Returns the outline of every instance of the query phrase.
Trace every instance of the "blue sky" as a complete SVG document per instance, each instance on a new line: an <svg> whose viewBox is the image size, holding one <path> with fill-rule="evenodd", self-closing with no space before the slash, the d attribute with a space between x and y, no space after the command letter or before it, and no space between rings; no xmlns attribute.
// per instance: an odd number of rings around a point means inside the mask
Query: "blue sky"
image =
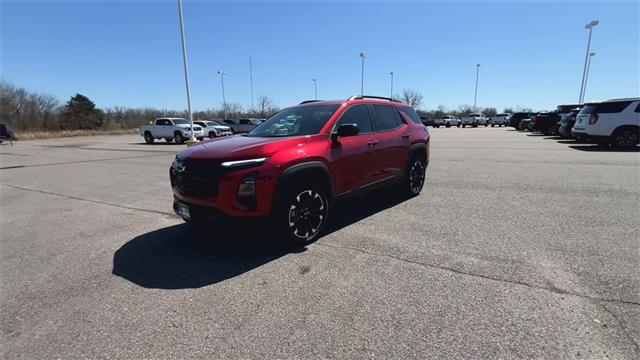
<svg viewBox="0 0 640 360"><path fill-rule="evenodd" d="M250 106L249 55L253 58L255 98L266 94L282 107L314 97L312 77L318 79L318 97L325 99L345 98L360 92L360 50L368 53L365 65L365 93L388 96L390 89L389 71L395 72L395 93L404 88L419 90L424 96L423 108L434 108L441 104L453 109L461 104L473 104L476 63L481 63L478 106L524 106L536 109L549 109L560 103L575 102L578 96L587 41L586 23L593 19L601 20L594 30L591 51L597 53L592 62L586 100L639 96L640 32L640 7L638 1L618 3L604 2L534 3L500 2L371 2L367 3L209 2L183 0L193 104L195 109L219 106L222 101L220 80L215 70L224 69L227 101ZM2 78L19 86L54 95L65 101L77 92L87 95L101 107L117 105L131 107L150 106L173 109L186 109L176 0L131 2L2 2Z"/></svg>

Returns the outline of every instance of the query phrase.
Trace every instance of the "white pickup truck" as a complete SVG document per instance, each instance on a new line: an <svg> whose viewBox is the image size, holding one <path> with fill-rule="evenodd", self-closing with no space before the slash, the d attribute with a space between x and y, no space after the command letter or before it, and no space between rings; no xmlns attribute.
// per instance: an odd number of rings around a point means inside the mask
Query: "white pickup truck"
<svg viewBox="0 0 640 360"><path fill-rule="evenodd" d="M500 113L502 114L498 114L491 119L491 125L492 127L497 126L505 126L508 124L508 120L511 115L512 114L504 113Z"/></svg>
<svg viewBox="0 0 640 360"><path fill-rule="evenodd" d="M483 125L488 126L489 122L489 120L484 114L480 113L473 113L467 116L463 116L461 119L461 123L462 127L469 126L476 127L479 125Z"/></svg>
<svg viewBox="0 0 640 360"><path fill-rule="evenodd" d="M160 139L164 138L168 142L175 140L176 143L181 144L191 137L190 121L182 118L157 118L153 125L142 125L140 128L140 135L143 136L147 144L152 144L155 139ZM198 140L202 140L204 137L204 132L202 127L194 124L194 135Z"/></svg>

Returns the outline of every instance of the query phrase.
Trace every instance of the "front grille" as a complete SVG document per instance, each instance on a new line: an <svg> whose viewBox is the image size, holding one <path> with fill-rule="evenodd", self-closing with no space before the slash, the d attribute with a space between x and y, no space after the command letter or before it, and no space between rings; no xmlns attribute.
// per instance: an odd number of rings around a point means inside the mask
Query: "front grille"
<svg viewBox="0 0 640 360"><path fill-rule="evenodd" d="M180 193L187 196L210 197L217 197L218 193L219 182L221 174L220 168L218 163L185 163L183 169L178 169L171 167L170 172L170 176L172 187L176 188Z"/></svg>

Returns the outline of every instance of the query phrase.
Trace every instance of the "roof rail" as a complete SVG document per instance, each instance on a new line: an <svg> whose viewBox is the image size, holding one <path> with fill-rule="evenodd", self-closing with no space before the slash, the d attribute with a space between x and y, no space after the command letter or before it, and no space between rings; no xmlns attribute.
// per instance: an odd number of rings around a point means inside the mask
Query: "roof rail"
<svg viewBox="0 0 640 360"><path fill-rule="evenodd" d="M400 103L401 101L400 100L391 98L378 96L364 95L354 95L356 96L352 96L346 101L357 99L374 99L385 100L389 101L396 102Z"/></svg>
<svg viewBox="0 0 640 360"><path fill-rule="evenodd" d="M323 100L306 100L301 102L297 105L300 105L310 103L321 101Z"/></svg>

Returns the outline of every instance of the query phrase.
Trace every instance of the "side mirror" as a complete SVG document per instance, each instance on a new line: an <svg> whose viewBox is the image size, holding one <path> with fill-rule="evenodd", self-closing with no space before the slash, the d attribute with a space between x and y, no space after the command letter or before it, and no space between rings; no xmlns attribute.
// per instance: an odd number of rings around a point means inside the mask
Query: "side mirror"
<svg viewBox="0 0 640 360"><path fill-rule="evenodd" d="M357 124L353 123L351 124L343 124L336 130L338 131L331 134L331 138L334 143L337 143L338 137L345 137L354 136L358 134L359 132L359 127Z"/></svg>

